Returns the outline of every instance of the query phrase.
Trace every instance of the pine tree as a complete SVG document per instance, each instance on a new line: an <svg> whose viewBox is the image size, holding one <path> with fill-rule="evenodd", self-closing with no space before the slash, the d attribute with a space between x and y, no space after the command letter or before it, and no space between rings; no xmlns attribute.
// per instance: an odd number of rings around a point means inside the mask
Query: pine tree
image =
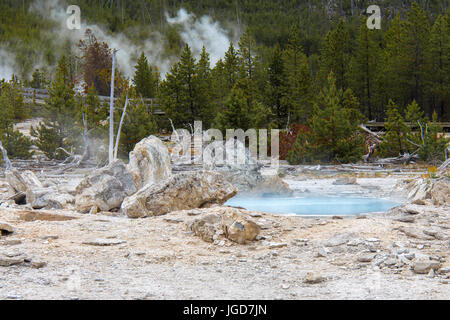
<svg viewBox="0 0 450 320"><path fill-rule="evenodd" d="M405 23L405 37L409 79L410 79L409 90L410 100L415 99L420 105L424 104L426 96L426 84L430 70L427 58L429 54L430 44L429 45L430 35L430 29L428 20L422 7L417 4L418 3L414 1L408 14L408 19ZM433 109L429 108L428 113L431 118L432 110Z"/></svg>
<svg viewBox="0 0 450 320"><path fill-rule="evenodd" d="M227 129L241 129L246 130L250 127L251 123L249 106L244 91L238 87L234 87L231 92L230 95L225 102L224 108L217 116L215 123L216 127L224 132Z"/></svg>
<svg viewBox="0 0 450 320"><path fill-rule="evenodd" d="M99 102L100 100L94 87L92 86L88 88L87 94L84 100L79 99L82 100L81 104L78 108L79 114L77 117L79 123L83 124L83 121L86 121L86 125L88 130L94 129L94 134L98 134L102 131L102 127L101 122L107 119L109 111L109 106L107 108Z"/></svg>
<svg viewBox="0 0 450 320"><path fill-rule="evenodd" d="M200 62L196 63L191 51L190 47L186 44L179 62L172 66L170 72L166 75L166 79L162 83L160 89L160 101L168 117L173 121L174 125L181 127L190 128L189 124L193 125L194 121L201 120L211 121L212 118L207 119L206 117L211 117L212 111L210 102L210 98L206 89L209 85L209 57L204 49Z"/></svg>
<svg viewBox="0 0 450 320"><path fill-rule="evenodd" d="M377 152L380 156L385 157L398 156L403 154L409 151L409 146L410 144L407 139L410 129L404 121L396 105L391 99L386 107L385 132L382 138L382 143L378 144Z"/></svg>
<svg viewBox="0 0 450 320"><path fill-rule="evenodd" d="M386 32L384 38L384 50L382 54L382 60L379 66L380 84L383 84L379 88L379 94L383 96L381 102L384 108L387 105L389 100L396 101L401 106L407 105L410 97L405 93L405 89L409 86L408 82L409 74L407 61L409 60L406 53L405 46L405 33L404 20L403 22L398 15L392 20L390 28Z"/></svg>
<svg viewBox="0 0 450 320"><path fill-rule="evenodd" d="M22 95L17 89L17 84L11 81L12 82L0 82L0 139L10 158L28 159L32 156L32 152L29 151L32 144L31 140L23 135L22 133L14 129L14 123L21 119L18 119L16 114L18 105L23 104Z"/></svg>
<svg viewBox="0 0 450 320"><path fill-rule="evenodd" d="M264 128L271 128L275 126L271 121L273 116L271 110L259 101L255 100L249 89L250 87L250 80L242 77L236 84L225 101L223 109L217 114L214 125L225 133L225 129L241 129L245 131L251 128L255 129Z"/></svg>
<svg viewBox="0 0 450 320"><path fill-rule="evenodd" d="M225 55L223 66L224 79L225 81L224 86L225 94L228 95L228 94L234 86L239 78L242 70L241 68L242 64L239 55L234 46L231 41L229 47Z"/></svg>
<svg viewBox="0 0 450 320"><path fill-rule="evenodd" d="M432 105L434 110L438 110L438 114L443 121L450 120L449 105L450 101L450 31L449 16L448 15L439 15L436 19L431 31L430 43L430 52L429 63L431 68L429 90L431 93Z"/></svg>
<svg viewBox="0 0 450 320"><path fill-rule="evenodd" d="M283 56L280 46L276 44L269 62L268 73L268 80L265 99L266 105L270 107L275 117L278 128L282 128L286 127L290 114L291 106L288 104L290 100L286 98L288 94L288 83Z"/></svg>
<svg viewBox="0 0 450 320"><path fill-rule="evenodd" d="M295 24L292 26L286 50L284 52L284 58L288 82L288 93L285 97L286 101L290 108L289 112L291 116L291 123L299 122L304 123L311 112L314 99L313 95L312 80L306 56L305 55L298 36L299 32Z"/></svg>
<svg viewBox="0 0 450 320"><path fill-rule="evenodd" d="M49 89L49 96L44 107L44 122L40 123L37 129L31 129L31 133L36 139L35 144L41 151L45 153L48 158L52 159L56 156L62 159L68 155L60 151L57 156L55 153L59 147L66 149L78 146L79 135L80 131L75 122L77 114L76 104L74 96L73 83L71 82L66 58L63 56L59 61L54 80Z"/></svg>
<svg viewBox="0 0 450 320"><path fill-rule="evenodd" d="M133 78L133 83L136 88L137 93L143 98L153 98L156 96L156 92L158 84L159 75L153 71L153 69L148 62L143 52L142 52L139 58L135 67L135 74Z"/></svg>
<svg viewBox="0 0 450 320"><path fill-rule="evenodd" d="M353 100L350 96L350 91L345 96L343 90L336 87L336 81L333 74L331 73L328 80L328 86L323 88L318 98L318 102L314 108L314 112L308 123L310 130L304 133L299 133L296 141L292 149L288 154L287 160L292 164L319 162L327 162L336 161L345 163L358 161L362 155L364 142L358 128L359 122L354 120L361 117L356 115L357 110L348 107L343 104Z"/></svg>
<svg viewBox="0 0 450 320"><path fill-rule="evenodd" d="M254 39L250 33L248 26L245 31L242 35L239 42L239 48L238 53L241 59L243 64L243 68L245 72L247 77L251 80L253 80L255 73L256 66L258 57L256 55L256 44Z"/></svg>
<svg viewBox="0 0 450 320"><path fill-rule="evenodd" d="M349 35L343 20L341 19L335 29L329 32L325 38L321 54L321 67L322 77L327 77L331 70L335 74L336 80L336 86L345 90L348 86L348 77L350 57L349 50Z"/></svg>
<svg viewBox="0 0 450 320"><path fill-rule="evenodd" d="M205 127L209 127L212 123L216 111L212 102L211 89L212 82L210 64L210 59L205 47L203 46L199 59L195 67L195 75L196 99L199 106L199 118L195 120L202 120Z"/></svg>
<svg viewBox="0 0 450 320"><path fill-rule="evenodd" d="M361 24L356 42L356 50L352 66L352 87L362 105L365 114L370 120L375 119L377 114L376 109L376 82L378 65L379 50L373 38L377 30L371 30L367 28L365 18Z"/></svg>

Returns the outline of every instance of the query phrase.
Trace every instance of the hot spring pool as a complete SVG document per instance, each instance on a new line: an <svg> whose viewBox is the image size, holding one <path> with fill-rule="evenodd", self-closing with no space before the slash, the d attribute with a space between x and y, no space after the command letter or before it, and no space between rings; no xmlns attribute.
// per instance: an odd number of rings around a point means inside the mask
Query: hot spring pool
<svg viewBox="0 0 450 320"><path fill-rule="evenodd" d="M309 215L356 215L366 213L386 211L400 204L399 203L383 199L373 198L343 197L320 196L312 197L270 197L272 196L254 198L248 197L240 197L239 196L231 199L225 203L226 205L246 208L249 210L258 211L267 213L282 214Z"/></svg>

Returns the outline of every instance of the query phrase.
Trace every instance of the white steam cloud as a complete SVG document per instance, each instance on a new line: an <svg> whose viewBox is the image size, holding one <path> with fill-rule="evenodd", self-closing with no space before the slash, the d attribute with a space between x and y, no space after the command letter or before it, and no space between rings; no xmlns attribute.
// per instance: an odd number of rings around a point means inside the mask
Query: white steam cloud
<svg viewBox="0 0 450 320"><path fill-rule="evenodd" d="M4 49L0 47L0 80L3 79L9 80L11 79L14 72L13 69L14 71L15 62L12 54Z"/></svg>
<svg viewBox="0 0 450 320"><path fill-rule="evenodd" d="M221 59L229 46L230 40L226 32L217 22L213 22L210 16L204 16L197 20L193 14L189 14L185 9L180 9L175 17L171 18L166 13L166 19L169 24L178 24L182 26L183 30L181 33L182 40L190 45L194 55L199 56L199 55L204 45L210 56L211 62L214 66L220 58Z"/></svg>
<svg viewBox="0 0 450 320"><path fill-rule="evenodd" d="M37 0L30 5L30 9L39 13L44 17L52 19L58 23L58 28L52 31L51 36L62 42L68 39L75 45L81 39L83 39L86 29L91 29L98 40L106 42L110 48L121 49L116 55L119 69L123 72L126 77L132 77L134 73L134 66L140 53L144 52L152 65L156 65L163 77L169 71L176 58L164 56L164 38L157 32L152 32L149 39L140 44L133 43L127 36L121 33L109 34L101 26L88 24L83 20L83 11L81 11L81 19L82 21L80 30L69 30L65 24L69 16L66 12L66 8L62 6L59 0ZM204 16L198 19L193 15L189 13L184 9L180 9L175 17L171 17L166 13L167 22L171 25L176 25L181 27L180 35L182 40L190 46L195 57L199 56L203 45L210 54L212 66L220 59L223 57L231 41L227 33L218 23L213 21L209 16ZM5 68L4 74L9 75L10 70ZM2 65L0 61L0 76L2 73Z"/></svg>

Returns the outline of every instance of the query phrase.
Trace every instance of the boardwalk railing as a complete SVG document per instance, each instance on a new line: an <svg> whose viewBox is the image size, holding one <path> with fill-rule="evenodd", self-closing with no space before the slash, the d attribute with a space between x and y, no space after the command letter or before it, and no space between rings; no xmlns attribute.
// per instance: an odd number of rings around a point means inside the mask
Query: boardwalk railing
<svg viewBox="0 0 450 320"><path fill-rule="evenodd" d="M47 89L22 88L22 95L28 102L32 101L37 104L44 104L46 99L49 97ZM152 109L154 114L159 115L165 115L164 111L159 109L155 109L158 105L155 98L144 98L143 100L144 104ZM101 103L107 102L111 101L109 96L105 96L97 95ZM114 98L114 101L118 100L120 98ZM81 95L84 96L86 95Z"/></svg>
<svg viewBox="0 0 450 320"><path fill-rule="evenodd" d="M46 89L22 88L22 94L25 98L33 101L38 104L44 104L47 97L48 99L48 92ZM145 105L152 108L154 114L159 115L164 115L165 113L163 110L156 108L158 106L157 99L153 98L145 98L143 100ZM364 125L368 128L372 130L377 131L384 129L385 122L369 122ZM443 128L444 131L450 131L450 122L442 122L438 124ZM110 101L110 96L98 96L101 103ZM114 98L115 101L119 98ZM406 124L410 125L409 123Z"/></svg>

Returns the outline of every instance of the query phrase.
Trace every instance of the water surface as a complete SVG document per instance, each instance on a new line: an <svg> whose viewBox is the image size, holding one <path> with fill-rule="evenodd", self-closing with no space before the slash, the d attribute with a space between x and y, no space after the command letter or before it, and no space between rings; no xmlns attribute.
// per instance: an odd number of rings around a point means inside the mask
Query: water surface
<svg viewBox="0 0 450 320"><path fill-rule="evenodd" d="M384 199L356 197L337 197L325 196L303 197L276 197L272 196L264 197L245 197L237 196L226 202L226 205L241 207L245 208L249 210L278 214L313 215L355 215L359 214L386 211L400 204L399 203Z"/></svg>

